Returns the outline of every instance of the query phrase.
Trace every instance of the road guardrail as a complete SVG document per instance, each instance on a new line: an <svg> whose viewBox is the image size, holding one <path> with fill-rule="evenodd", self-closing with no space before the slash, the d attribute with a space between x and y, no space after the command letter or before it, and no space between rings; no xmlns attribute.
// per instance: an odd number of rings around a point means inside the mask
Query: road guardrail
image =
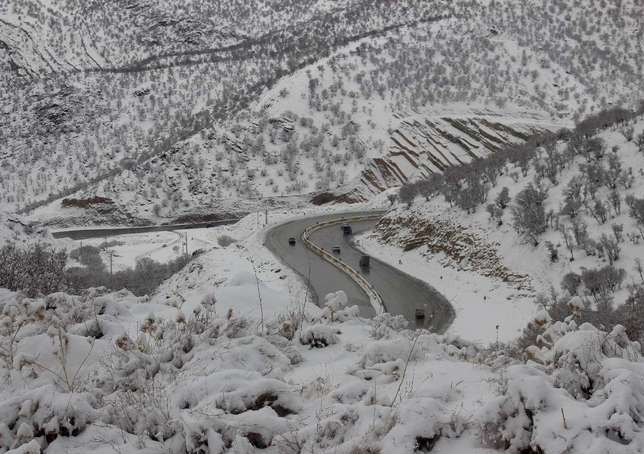
<svg viewBox="0 0 644 454"><path fill-rule="evenodd" d="M371 215L339 219L316 224L306 227L301 237L304 244L312 251L323 259L350 276L356 283L368 296L371 304L377 315L385 312L384 304L380 295L370 283L358 272L350 266L327 251L313 243L310 239L310 234L316 231L330 226L342 224L351 221L365 221L380 218L380 215Z"/></svg>

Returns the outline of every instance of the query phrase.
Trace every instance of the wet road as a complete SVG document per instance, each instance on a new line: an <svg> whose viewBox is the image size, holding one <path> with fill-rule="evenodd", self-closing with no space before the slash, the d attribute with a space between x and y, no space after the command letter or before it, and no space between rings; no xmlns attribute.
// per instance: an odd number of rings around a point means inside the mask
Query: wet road
<svg viewBox="0 0 644 454"><path fill-rule="evenodd" d="M73 230L64 230L52 232L53 238L69 238L73 240L78 240L96 238L100 238L128 234L133 234L153 232L209 228L224 225L236 224L240 218L229 219L180 224L167 224L146 226L126 227L102 228L96 228Z"/></svg>
<svg viewBox="0 0 644 454"><path fill-rule="evenodd" d="M381 296L387 311L393 314L402 315L409 321L411 326L424 327L436 332L444 332L454 319L454 312L450 303L439 293L429 285L402 272L393 267L371 257L371 267L367 270L361 270L358 264L361 253L351 243L352 236L343 236L339 224L316 231L309 238L317 245L329 251L334 246L340 246L341 252L337 257L355 270L361 272ZM351 222L350 218L374 213L345 213L315 217L290 222L271 229L266 236L266 246L286 264L298 272L309 284L318 300L328 293L342 289L348 296L350 305L359 305L361 316L372 317L375 313L366 294L349 276L312 252L302 242L301 235L306 227L313 224L346 217L355 234L372 229L376 221ZM417 320L415 316L417 308L427 313L425 319ZM288 246L288 237L294 237L298 240L295 246Z"/></svg>

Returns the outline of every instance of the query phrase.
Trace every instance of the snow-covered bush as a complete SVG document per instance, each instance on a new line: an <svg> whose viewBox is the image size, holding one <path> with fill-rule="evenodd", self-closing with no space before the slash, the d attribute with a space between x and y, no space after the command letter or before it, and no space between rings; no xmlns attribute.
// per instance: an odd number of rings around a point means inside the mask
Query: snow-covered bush
<svg viewBox="0 0 644 454"><path fill-rule="evenodd" d="M417 344L417 340L411 341L406 338L397 338L390 340L383 340L377 341L369 345L357 363L349 372L354 375L365 380L380 379L386 382L390 382L399 379L407 361L413 361L423 358L424 354L421 347Z"/></svg>
<svg viewBox="0 0 644 454"><path fill-rule="evenodd" d="M368 396L370 388L366 382L359 380L361 381L353 381L347 384L343 384L330 393L330 397L339 403L350 404L362 402L365 397Z"/></svg>
<svg viewBox="0 0 644 454"><path fill-rule="evenodd" d="M410 323L401 315L394 315L386 312L377 315L370 320L371 330L370 335L377 340L391 336L392 334L400 331L406 328Z"/></svg>
<svg viewBox="0 0 644 454"><path fill-rule="evenodd" d="M335 321L343 322L347 320L355 318L359 316L359 308L356 306L347 307L348 301L348 297L344 291L340 290L340 291L330 293L325 296L322 310L318 318L322 321L331 322L337 322Z"/></svg>
<svg viewBox="0 0 644 454"><path fill-rule="evenodd" d="M169 398L166 391L154 379L145 381L144 387L134 386L130 389L116 392L106 398L107 410L111 423L128 433L146 437L158 441L165 441L174 436L180 429L176 416L171 410Z"/></svg>
<svg viewBox="0 0 644 454"><path fill-rule="evenodd" d="M0 403L0 451L17 448L23 445L27 445L35 438L45 447L59 437L75 437L84 430L88 424L103 420L101 412L97 410L98 403L95 397L89 393L61 393L53 385L45 385L38 388L23 392Z"/></svg>
<svg viewBox="0 0 644 454"><path fill-rule="evenodd" d="M277 379L265 378L256 372L237 370L230 370L214 374L186 385L174 397L175 405L179 408L193 408L198 405L202 405L211 400L216 407L228 413L239 414L249 410L258 410L268 405L279 414L284 415L298 412L300 405L299 401L291 386Z"/></svg>
<svg viewBox="0 0 644 454"><path fill-rule="evenodd" d="M63 250L58 251L40 243L20 246L13 242L3 245L0 249L0 270L11 270L11 272L0 272L0 288L6 288L12 290L23 290L29 297L34 297L40 294L49 294L62 289L65 278L65 270L67 259L67 253Z"/></svg>
<svg viewBox="0 0 644 454"><path fill-rule="evenodd" d="M401 359L409 358L415 360L422 358L424 354L421 349L417 347L413 341L405 338L399 338L391 340L381 340L373 343L368 346L358 363L359 367L364 368Z"/></svg>
<svg viewBox="0 0 644 454"><path fill-rule="evenodd" d="M507 370L507 388L503 394L486 404L479 414L480 432L483 444L513 452L538 452L542 453L585 452L591 454L609 452L632 453L640 452L644 447L641 416L644 409L644 369L640 362L640 345L627 339L623 327L617 326L610 333L603 332L588 324L583 324L578 328L573 324L565 326L559 322L549 334L555 340L552 349L544 347L538 351L544 366L538 367L534 364L510 366Z"/></svg>
<svg viewBox="0 0 644 454"><path fill-rule="evenodd" d="M31 441L7 452L6 454L41 454L41 447L37 440L31 440Z"/></svg>
<svg viewBox="0 0 644 454"><path fill-rule="evenodd" d="M236 241L235 239L228 235L220 235L217 239L217 241L218 245L222 247L226 247L230 245L235 243Z"/></svg>
<svg viewBox="0 0 644 454"><path fill-rule="evenodd" d="M610 333L604 332L585 322L579 328L566 334L555 342L552 352L552 358L554 370L553 376L555 385L568 391L574 398L588 398L597 388L602 386L600 374L603 358L620 358L630 361L638 361L640 357L640 346L635 343L631 343L625 333L625 329L619 325L614 327Z"/></svg>
<svg viewBox="0 0 644 454"><path fill-rule="evenodd" d="M294 430L281 434L275 441L280 453L291 454L306 452L313 452L357 454L380 454L385 452L380 447L380 439L390 431L394 423L391 408L377 405L372 406L335 404L331 409L316 420L315 424L306 426L298 430Z"/></svg>
<svg viewBox="0 0 644 454"><path fill-rule="evenodd" d="M430 452L441 437L458 437L464 431L464 424L448 412L443 403L432 397L412 397L402 402L395 413L394 420L394 426L384 438L382 442L383 452L394 452L404 454L411 454L417 452Z"/></svg>
<svg viewBox="0 0 644 454"><path fill-rule="evenodd" d="M202 298L201 304L204 308L209 310L214 311L217 300L214 292L212 291L208 293Z"/></svg>
<svg viewBox="0 0 644 454"><path fill-rule="evenodd" d="M313 348L323 348L338 342L338 330L330 326L318 324L317 325L307 326L300 334L299 339L301 344L310 346Z"/></svg>

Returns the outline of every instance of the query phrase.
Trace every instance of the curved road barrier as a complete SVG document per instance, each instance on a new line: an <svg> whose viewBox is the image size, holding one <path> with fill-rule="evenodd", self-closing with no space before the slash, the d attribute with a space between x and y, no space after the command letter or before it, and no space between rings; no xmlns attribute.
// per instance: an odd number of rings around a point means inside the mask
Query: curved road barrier
<svg viewBox="0 0 644 454"><path fill-rule="evenodd" d="M371 265L368 270L358 268L359 259L363 253L338 227L343 223L350 223L355 235L371 230L383 213L379 211L359 211L321 215L295 219L274 226L267 230L264 241L265 246L279 258L281 262L301 276L315 295L317 303L326 294L342 289L346 291L350 304L358 306L362 316L369 318L383 311L405 317L413 327L428 329L442 334L454 320L455 312L448 300L428 283L413 277L386 263L371 256ZM418 308L426 308L431 315L421 319L417 318ZM341 255L331 252L335 246L341 246ZM297 240L295 245L290 242L291 237Z"/></svg>
<svg viewBox="0 0 644 454"><path fill-rule="evenodd" d="M312 242L309 236L314 232L331 226L343 224L351 221L355 222L371 220L380 218L381 214L376 215L372 215L337 219L326 222L316 224L306 227L301 236L303 243L313 252L320 257L345 273L366 293L376 314L381 314L386 311L384 304L380 295L368 281L358 272L347 264L330 253Z"/></svg>

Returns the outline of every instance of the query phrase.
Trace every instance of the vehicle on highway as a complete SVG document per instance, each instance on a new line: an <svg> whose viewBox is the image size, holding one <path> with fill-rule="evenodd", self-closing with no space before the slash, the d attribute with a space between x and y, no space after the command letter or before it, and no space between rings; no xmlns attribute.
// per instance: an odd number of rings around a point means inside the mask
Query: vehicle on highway
<svg viewBox="0 0 644 454"><path fill-rule="evenodd" d="M370 266L370 256L366 255L362 255L360 258L359 262L359 266L362 268L369 268Z"/></svg>
<svg viewBox="0 0 644 454"><path fill-rule="evenodd" d="M335 254L339 254L341 253L341 249L340 246L333 246L332 248L332 252Z"/></svg>
<svg viewBox="0 0 644 454"><path fill-rule="evenodd" d="M341 229L344 235L351 235L352 233L352 227L348 224L343 224L341 227Z"/></svg>
<svg viewBox="0 0 644 454"><path fill-rule="evenodd" d="M289 245L294 246L296 243L296 238L294 237L289 237L288 241Z"/></svg>

